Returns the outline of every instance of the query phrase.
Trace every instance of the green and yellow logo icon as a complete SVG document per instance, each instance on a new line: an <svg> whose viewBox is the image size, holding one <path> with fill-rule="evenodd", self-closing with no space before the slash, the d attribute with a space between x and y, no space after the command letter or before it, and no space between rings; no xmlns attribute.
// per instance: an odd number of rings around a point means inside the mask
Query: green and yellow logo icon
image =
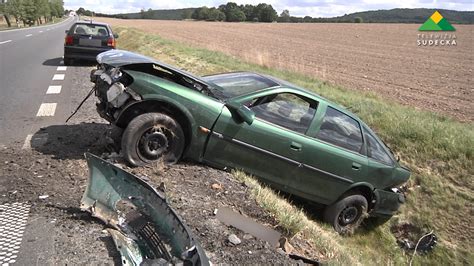
<svg viewBox="0 0 474 266"><path fill-rule="evenodd" d="M455 31L455 28L437 11L435 11L425 22L419 29L419 31Z"/></svg>

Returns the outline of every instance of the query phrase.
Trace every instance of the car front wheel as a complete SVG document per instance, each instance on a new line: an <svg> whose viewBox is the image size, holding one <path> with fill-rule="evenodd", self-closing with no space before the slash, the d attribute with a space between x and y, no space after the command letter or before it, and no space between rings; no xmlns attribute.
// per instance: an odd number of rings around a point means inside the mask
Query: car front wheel
<svg viewBox="0 0 474 266"><path fill-rule="evenodd" d="M364 196L356 194L357 195L349 195L339 200L335 203L327 207L325 211L324 216L325 221L331 224L338 233L346 235L350 235L358 228L362 221L367 215L367 211L368 205L366 198Z"/></svg>
<svg viewBox="0 0 474 266"><path fill-rule="evenodd" d="M121 146L124 158L133 166L142 166L160 160L167 164L172 164L177 162L180 158L183 152L185 143L184 134L180 125L174 119L167 115L160 113L147 113L138 116L131 121L123 133Z"/></svg>

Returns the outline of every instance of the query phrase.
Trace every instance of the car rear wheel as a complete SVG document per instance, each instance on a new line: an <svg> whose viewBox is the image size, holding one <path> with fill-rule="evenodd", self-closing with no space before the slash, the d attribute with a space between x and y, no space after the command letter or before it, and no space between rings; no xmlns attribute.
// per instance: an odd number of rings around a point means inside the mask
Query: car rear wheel
<svg viewBox="0 0 474 266"><path fill-rule="evenodd" d="M348 235L352 234L360 225L363 219L367 216L367 212L368 204L366 199L364 196L356 194L357 195L349 195L339 200L335 203L327 207L325 211L324 216L325 221L331 224L337 232L341 234Z"/></svg>
<svg viewBox="0 0 474 266"><path fill-rule="evenodd" d="M160 113L147 113L138 116L129 123L123 134L121 145L124 158L133 166L142 166L160 160L167 164L172 164L177 162L180 158L183 152L185 143L184 134L182 128L174 119L167 115Z"/></svg>

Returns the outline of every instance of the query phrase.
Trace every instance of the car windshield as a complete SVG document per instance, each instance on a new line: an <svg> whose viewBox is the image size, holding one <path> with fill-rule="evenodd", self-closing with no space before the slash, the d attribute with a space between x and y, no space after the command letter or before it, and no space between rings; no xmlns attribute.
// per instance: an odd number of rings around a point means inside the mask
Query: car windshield
<svg viewBox="0 0 474 266"><path fill-rule="evenodd" d="M97 36L101 37L102 36L108 36L109 34L107 27L105 25L89 24L76 24L72 32L75 34L84 35Z"/></svg>
<svg viewBox="0 0 474 266"><path fill-rule="evenodd" d="M223 98L230 98L266 88L278 86L279 84L272 80L257 74L251 73L229 73L227 74L221 74L203 77L203 80L217 85L220 91L219 95Z"/></svg>

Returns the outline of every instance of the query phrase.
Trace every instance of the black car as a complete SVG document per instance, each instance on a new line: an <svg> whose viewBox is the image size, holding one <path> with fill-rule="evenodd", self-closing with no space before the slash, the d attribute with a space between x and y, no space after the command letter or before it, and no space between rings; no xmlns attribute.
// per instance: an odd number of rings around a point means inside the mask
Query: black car
<svg viewBox="0 0 474 266"><path fill-rule="evenodd" d="M81 59L95 61L97 55L101 53L115 48L117 35L113 33L109 25L104 23L99 23L90 21L92 22L78 22L71 26L70 30L66 30L66 34L64 48L64 61L65 65L71 65L74 59Z"/></svg>

